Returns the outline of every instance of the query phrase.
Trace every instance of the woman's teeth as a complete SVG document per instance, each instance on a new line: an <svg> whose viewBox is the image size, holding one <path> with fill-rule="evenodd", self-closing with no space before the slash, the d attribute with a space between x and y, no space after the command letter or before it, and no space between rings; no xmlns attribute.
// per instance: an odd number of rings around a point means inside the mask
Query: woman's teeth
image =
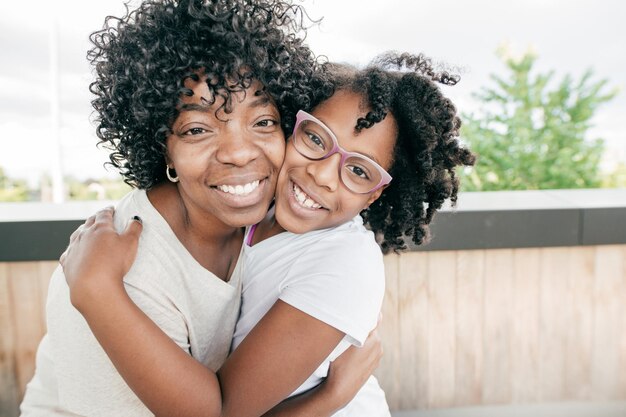
<svg viewBox="0 0 626 417"><path fill-rule="evenodd" d="M295 197L298 202L303 206L307 208L311 208L316 209L323 207L316 202L294 183L293 184L293 188Z"/></svg>
<svg viewBox="0 0 626 417"><path fill-rule="evenodd" d="M236 195L241 196L249 194L253 191L259 186L260 180L257 180L250 183L243 185L238 185L234 186L228 185L221 185L217 186L218 189L226 193L232 194Z"/></svg>

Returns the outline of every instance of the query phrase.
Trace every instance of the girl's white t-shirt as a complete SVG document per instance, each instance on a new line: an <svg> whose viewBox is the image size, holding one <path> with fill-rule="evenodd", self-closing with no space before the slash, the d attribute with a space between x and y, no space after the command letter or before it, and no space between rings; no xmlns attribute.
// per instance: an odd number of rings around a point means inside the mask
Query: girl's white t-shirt
<svg viewBox="0 0 626 417"><path fill-rule="evenodd" d="M232 349L236 348L245 337L278 299L342 331L346 336L331 354L292 396L316 387L327 375L330 363L351 345L361 346L377 323L385 288L383 257L371 231L364 228L362 218L358 216L350 221L334 228L313 231L303 234L281 233L251 246L243 245L243 278L241 311L233 339ZM375 417L390 416L384 393L375 378L371 377L352 402L337 414L337 416ZM247 234L245 241L249 241Z"/></svg>

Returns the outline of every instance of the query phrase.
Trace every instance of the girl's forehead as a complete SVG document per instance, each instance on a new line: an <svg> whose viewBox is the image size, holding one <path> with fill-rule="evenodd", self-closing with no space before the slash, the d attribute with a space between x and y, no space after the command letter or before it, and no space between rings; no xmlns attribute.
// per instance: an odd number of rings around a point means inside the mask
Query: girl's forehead
<svg viewBox="0 0 626 417"><path fill-rule="evenodd" d="M366 116L369 109L364 106L364 99L361 94L346 90L339 90L331 97L318 105L311 113L331 130L336 137L340 145L347 150L375 156L376 160L380 161L383 167L388 167L393 159L393 149L395 145L397 134L397 124L391 112L381 121L368 128L364 128L359 131L355 129L358 119Z"/></svg>
<svg viewBox="0 0 626 417"><path fill-rule="evenodd" d="M310 113L319 118L318 116L325 117L332 115L336 115L346 117L354 116L355 122L359 117L363 117L367 114L368 108L362 95L358 93L347 90L338 90L330 97L319 104Z"/></svg>

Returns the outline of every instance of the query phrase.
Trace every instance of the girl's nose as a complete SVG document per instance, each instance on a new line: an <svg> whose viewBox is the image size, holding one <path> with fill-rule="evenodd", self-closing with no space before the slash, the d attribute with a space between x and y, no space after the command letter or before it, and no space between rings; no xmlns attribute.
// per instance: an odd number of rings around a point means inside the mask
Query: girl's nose
<svg viewBox="0 0 626 417"><path fill-rule="evenodd" d="M330 191L336 191L340 181L339 174L339 165L341 161L341 155L337 153L323 160L310 161L307 166L306 171L318 186L328 189Z"/></svg>

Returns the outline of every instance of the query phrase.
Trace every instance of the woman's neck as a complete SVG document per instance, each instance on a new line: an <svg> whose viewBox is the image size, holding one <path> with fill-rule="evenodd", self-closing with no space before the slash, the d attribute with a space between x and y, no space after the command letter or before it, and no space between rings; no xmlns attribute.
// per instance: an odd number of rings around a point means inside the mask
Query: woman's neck
<svg viewBox="0 0 626 417"><path fill-rule="evenodd" d="M232 270L232 266L236 260L243 240L243 229L227 225L207 212L201 212L193 207L187 205L174 184L164 183L148 191L148 197L151 203L166 221L178 239L193 257L204 267L219 277L226 278Z"/></svg>

